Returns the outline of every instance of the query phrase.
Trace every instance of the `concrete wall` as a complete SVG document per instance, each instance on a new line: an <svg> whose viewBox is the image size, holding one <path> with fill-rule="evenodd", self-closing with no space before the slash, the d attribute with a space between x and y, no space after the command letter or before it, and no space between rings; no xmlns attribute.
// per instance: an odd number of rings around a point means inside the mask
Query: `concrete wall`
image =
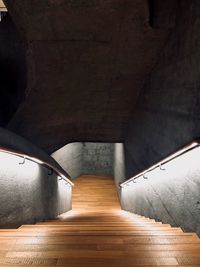
<svg viewBox="0 0 200 267"><path fill-rule="evenodd" d="M130 186L125 186L121 191L121 198L123 209L148 217L153 218L164 223L168 223L174 226L180 226L184 230L197 232L200 236L200 159L200 148L197 148L180 157L164 165L165 170L161 170L158 168L150 173L147 174L148 179L138 178L135 183L131 183Z"/></svg>
<svg viewBox="0 0 200 267"><path fill-rule="evenodd" d="M108 143L91 143L87 142L85 143L74 143L68 144L62 148L53 153L52 156L62 167L63 169L67 171L72 178L76 178L82 174L113 175L113 164L114 144Z"/></svg>
<svg viewBox="0 0 200 267"><path fill-rule="evenodd" d="M65 185L64 181L60 181L56 175L48 175L48 170L40 165L26 159L24 164L19 164L23 160L19 157L0 152L0 204L0 227L7 228L20 226L21 224L32 223L47 219L54 218L59 214L67 211L71 209L71 188Z"/></svg>
<svg viewBox="0 0 200 267"><path fill-rule="evenodd" d="M0 128L0 146L11 149L12 150L17 151L23 154L28 155L32 157L37 158L44 162L48 163L56 168L67 177L70 179L70 178L67 172L50 156L44 151L33 144L29 142L29 141L18 135L14 134L14 133L3 128Z"/></svg>
<svg viewBox="0 0 200 267"><path fill-rule="evenodd" d="M82 174L83 154L83 145L81 142L77 143L79 142L75 143L72 143L68 144L62 148L53 153L52 156L62 167L65 171L67 171L72 179L77 177L81 175Z"/></svg>
<svg viewBox="0 0 200 267"><path fill-rule="evenodd" d="M199 77L200 63L200 37L199 24L200 2L196 0L187 1L183 0L179 2L176 24L171 33L171 35L162 52L158 61L146 82L146 85L141 93L136 107L133 112L129 126L126 132L125 145L126 169L126 176L128 178L148 167L192 140L200 136L200 125L199 121L200 107L200 81Z"/></svg>
<svg viewBox="0 0 200 267"><path fill-rule="evenodd" d="M83 163L82 170L83 174L109 175L113 175L113 162L114 144L110 143L83 143Z"/></svg>
<svg viewBox="0 0 200 267"><path fill-rule="evenodd" d="M113 161L114 169L114 175L115 183L117 187L118 188L120 184L126 180L125 171L125 161L124 148L124 144L122 143L116 143L114 146L114 163Z"/></svg>
<svg viewBox="0 0 200 267"><path fill-rule="evenodd" d="M60 181L56 175L48 175L48 169L45 167L26 159L24 164L18 164L23 161L20 157L0 152L0 227L16 227L22 224L29 223L34 223L34 222L51 218L55 218L59 214L65 212L71 209L71 189L65 185L64 181ZM45 161L57 168L62 173L67 176L69 175L59 166L57 162L43 151L32 144L27 140L7 130L0 128L0 146L12 150L17 151L25 155L29 155L42 161Z"/></svg>
<svg viewBox="0 0 200 267"><path fill-rule="evenodd" d="M131 177L162 159L184 145L199 137L200 133L199 115L200 113L200 81L199 77L200 63L200 40L199 21L200 5L199 1L194 0L190 1L183 0L178 2L178 12L175 25L158 61L152 70L141 93L129 123L126 133L124 145L124 153L125 175L126 179ZM133 212L149 217L154 218L165 223L180 226L187 231L195 231L200 234L199 224L200 222L199 210L200 170L198 166L198 161L199 155L195 154L189 159L186 155L184 161L176 161L171 165L167 166L167 171L163 171L158 170L151 174L148 180L141 179L135 184L123 189L121 196L124 208ZM123 158L122 152L116 154L119 161ZM121 180L117 176L116 180ZM192 162L188 165L190 159Z"/></svg>

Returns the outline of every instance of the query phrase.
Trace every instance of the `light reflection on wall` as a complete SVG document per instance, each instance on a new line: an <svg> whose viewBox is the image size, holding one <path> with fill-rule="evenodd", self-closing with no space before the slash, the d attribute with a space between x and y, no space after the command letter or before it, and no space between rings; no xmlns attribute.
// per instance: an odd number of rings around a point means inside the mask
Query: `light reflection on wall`
<svg viewBox="0 0 200 267"><path fill-rule="evenodd" d="M144 216L156 219L165 223L169 223L175 226L180 226L187 231L195 231L200 234L200 229L199 225L200 221L200 147L197 147L163 165L161 169L159 167L149 172L145 175L146 179L142 176L122 188L121 189L121 197L122 205L125 209Z"/></svg>
<svg viewBox="0 0 200 267"><path fill-rule="evenodd" d="M6 176L10 175L11 177L16 175L17 173L18 179L28 179L30 178L32 180L37 179L39 174L39 165L36 163L27 159L14 155L2 152L0 152L0 171L2 172L6 172Z"/></svg>
<svg viewBox="0 0 200 267"><path fill-rule="evenodd" d="M0 227L7 228L17 227L25 223L34 223L34 222L50 218L54 218L59 214L68 211L71 207L71 192L65 184L64 180L60 181L55 173L48 175L48 169L44 166L28 159L4 152L0 152Z"/></svg>
<svg viewBox="0 0 200 267"><path fill-rule="evenodd" d="M58 185L57 190L57 195L62 197L58 198L58 212L59 210L58 214L61 214L63 210L66 210L67 208L68 203L71 201L67 199L67 197L72 195L72 186L68 183L66 183L66 181L62 179L61 181L60 178L61 177L57 177L58 180L57 185ZM61 201L62 199L66 199L66 201Z"/></svg>

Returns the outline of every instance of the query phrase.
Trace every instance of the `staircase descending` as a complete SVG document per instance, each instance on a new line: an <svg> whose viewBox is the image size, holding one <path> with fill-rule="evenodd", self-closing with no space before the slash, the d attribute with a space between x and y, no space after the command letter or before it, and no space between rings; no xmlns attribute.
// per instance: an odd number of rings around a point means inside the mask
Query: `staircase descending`
<svg viewBox="0 0 200 267"><path fill-rule="evenodd" d="M130 213L121 210L112 177L88 176L82 176L76 180L73 195L73 210L59 217L58 219L35 224L36 225L24 225L15 230L0 230L0 267L17 266L40 266L93 267L106 267L110 266L123 267L143 266L147 267L160 266L181 266L194 267L200 266L200 240L195 233L183 233L180 228L173 228L168 225Z"/></svg>

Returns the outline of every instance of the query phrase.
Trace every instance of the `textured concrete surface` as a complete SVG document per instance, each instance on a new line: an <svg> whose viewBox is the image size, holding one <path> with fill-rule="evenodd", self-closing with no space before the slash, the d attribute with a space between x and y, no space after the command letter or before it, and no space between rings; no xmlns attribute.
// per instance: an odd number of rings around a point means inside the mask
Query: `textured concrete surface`
<svg viewBox="0 0 200 267"><path fill-rule="evenodd" d="M129 127L126 132L125 145L126 169L126 177L130 177L146 168L196 138L200 136L200 82L199 78L200 62L200 33L199 29L200 25L199 19L200 9L200 2L195 0L189 1L179 1L178 14L175 27L173 29L164 49L161 54L159 59L147 81L143 91L141 93L136 106L133 112Z"/></svg>
<svg viewBox="0 0 200 267"><path fill-rule="evenodd" d="M116 143L114 146L114 159L113 163L114 169L114 175L115 183L117 187L118 188L120 184L126 180L125 167L125 161L124 148L124 144L122 143Z"/></svg>
<svg viewBox="0 0 200 267"><path fill-rule="evenodd" d="M51 155L59 164L65 171L67 171L72 179L76 178L82 174L83 166L82 168L83 162L83 145L81 142L77 143L70 143L56 151Z"/></svg>
<svg viewBox="0 0 200 267"><path fill-rule="evenodd" d="M164 165L165 170L160 170L159 168L146 175L149 179L138 178L136 182L124 187L121 191L121 199L123 208L132 212L148 217L153 218L164 223L168 223L174 226L180 226L184 230L197 232L200 236L200 159L200 148L193 150L182 156Z"/></svg>
<svg viewBox="0 0 200 267"><path fill-rule="evenodd" d="M55 175L52 175L50 178L48 175L48 183L49 197L48 201L49 205L48 210L48 217L53 219L59 215L72 209L72 187L63 180L59 180L61 179L59 177L55 177Z"/></svg>
<svg viewBox="0 0 200 267"><path fill-rule="evenodd" d="M50 0L42 1L31 1L23 0L13 1L5 0L9 11L21 34L26 41L27 51L28 83L25 100L9 123L8 128L25 137L50 153L58 149L68 143L77 141L110 142L122 141L129 118L145 79L149 73L167 38L169 31L165 29L153 29L149 23L149 7L146 0L125 1L117 0L68 1L64 0L54 1Z"/></svg>
<svg viewBox="0 0 200 267"><path fill-rule="evenodd" d="M64 181L60 181L56 175L48 175L48 170L44 167L28 160L26 160L24 164L19 164L22 160L21 158L0 152L0 160L1 164L0 173L0 227L7 228L20 226L21 224L32 223L47 219L54 218L59 214L67 211L71 209L71 189L65 185Z"/></svg>
<svg viewBox="0 0 200 267"><path fill-rule="evenodd" d="M52 154L52 156L62 167L64 169L70 174L71 178L75 178L83 174L109 175L113 175L113 162L114 148L114 144L110 143L93 143L87 142L85 143L74 143L68 144L62 148Z"/></svg>
<svg viewBox="0 0 200 267"><path fill-rule="evenodd" d="M123 1L117 0L68 1L62 0L31 1L23 0L13 1L5 0L10 14L26 44L28 76L28 84L24 94L25 98L6 127L20 134L50 153L70 142L81 141L124 142L126 179L153 164L183 145L200 136L200 89L199 71L200 67L200 35L199 28L200 0L167 1L157 0L127 0ZM18 105L13 104L12 114ZM10 117L4 114L7 121ZM161 204L155 200L156 205Z"/></svg>
<svg viewBox="0 0 200 267"><path fill-rule="evenodd" d="M113 162L114 144L110 143L83 143L83 166L82 168L83 174L87 174L106 175L113 175Z"/></svg>
<svg viewBox="0 0 200 267"><path fill-rule="evenodd" d="M14 133L3 128L0 128L0 146L11 149L11 150L15 150L28 155L39 159L42 161L46 162L55 167L62 173L67 177L69 177L69 174L50 156L44 152L44 151L28 141L22 137Z"/></svg>
<svg viewBox="0 0 200 267"><path fill-rule="evenodd" d="M59 214L71 209L71 189L62 184L65 182L59 180L55 174L51 175L48 175L48 169L26 159L25 164L18 164L23 161L21 158L0 152L0 227L16 227L23 223L34 223L35 221L42 220L49 218L54 218ZM49 156L43 151L32 144L23 138L7 130L0 128L0 146L18 151L30 155L43 161L45 161L53 165L66 175L68 175L54 159Z"/></svg>

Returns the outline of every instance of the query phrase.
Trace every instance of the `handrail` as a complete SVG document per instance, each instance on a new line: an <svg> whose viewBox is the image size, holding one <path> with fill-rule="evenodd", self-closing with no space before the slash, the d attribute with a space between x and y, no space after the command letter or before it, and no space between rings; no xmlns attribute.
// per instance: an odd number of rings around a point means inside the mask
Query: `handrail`
<svg viewBox="0 0 200 267"><path fill-rule="evenodd" d="M128 180L120 184L121 189L122 188L129 183L132 182L142 176L145 178L146 178L145 175L146 174L151 171L159 167L162 171L162 165L169 162L170 161L191 150L195 148L200 146L200 141L198 140L196 140L180 149L174 153L173 153L157 163L146 169Z"/></svg>
<svg viewBox="0 0 200 267"><path fill-rule="evenodd" d="M0 152L1 152L17 156L23 158L25 162L25 158L26 159L27 159L34 162L44 166L53 171L59 176L66 182L72 186L74 186L74 185L65 174L62 173L59 169L47 162L31 156L9 148L7 148L0 146ZM23 164L24 162L23 163L20 164Z"/></svg>

